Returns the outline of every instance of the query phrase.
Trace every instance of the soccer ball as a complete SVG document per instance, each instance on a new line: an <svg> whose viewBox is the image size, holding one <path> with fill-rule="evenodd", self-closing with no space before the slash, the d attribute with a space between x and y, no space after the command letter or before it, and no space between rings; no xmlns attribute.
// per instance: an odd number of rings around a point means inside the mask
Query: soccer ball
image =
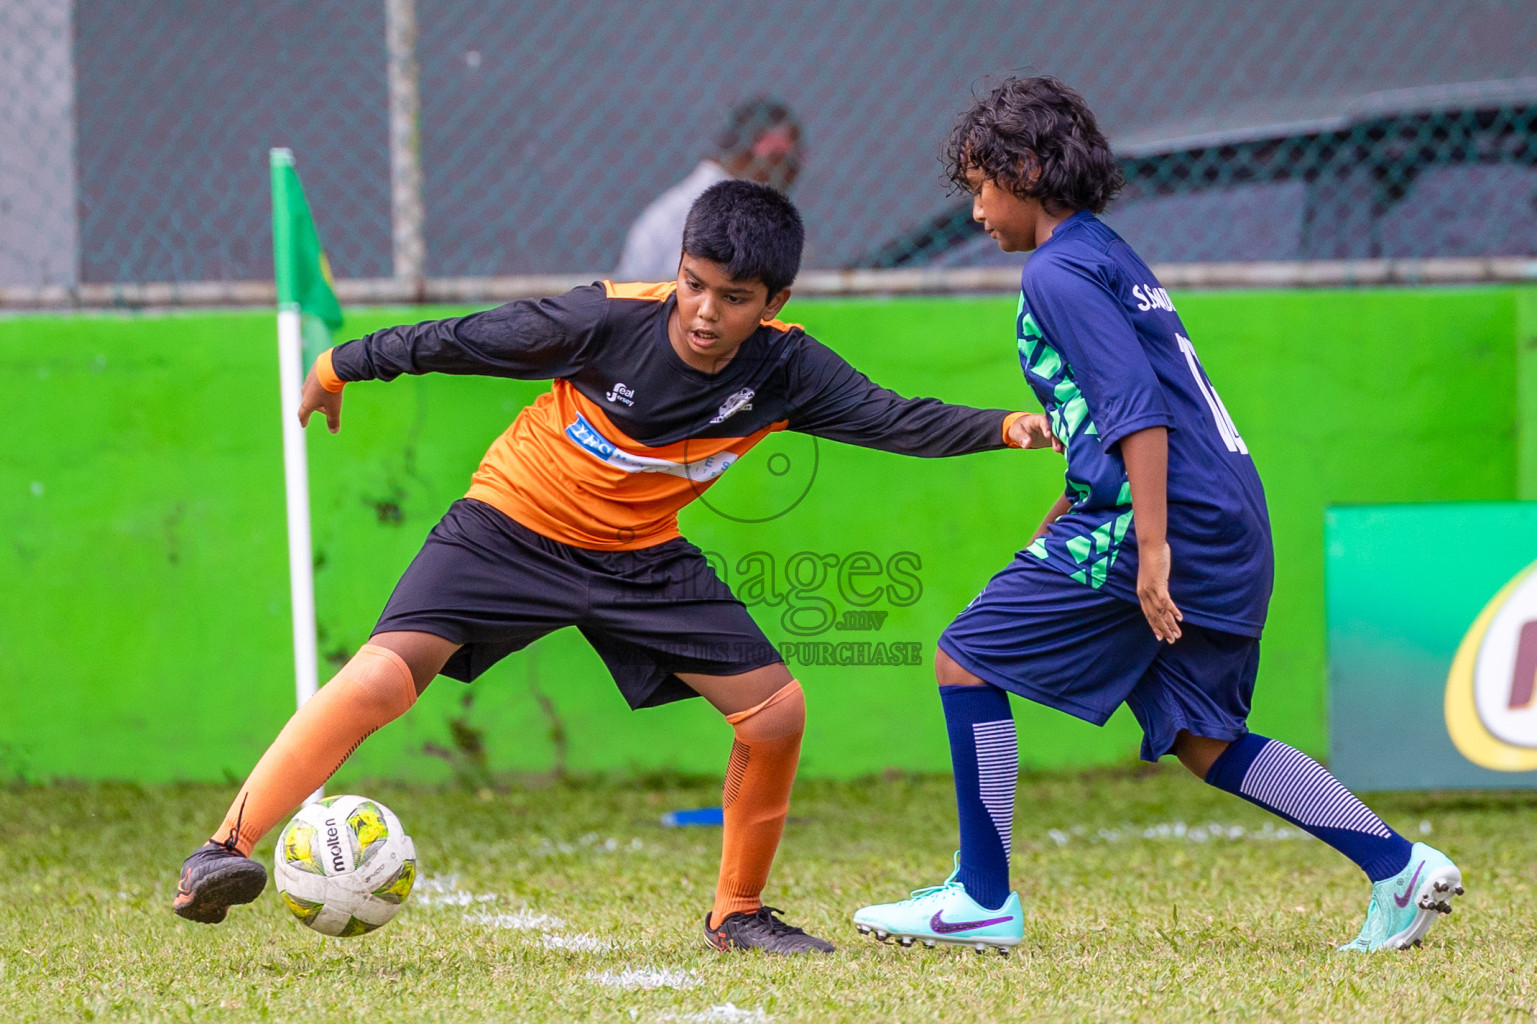
<svg viewBox="0 0 1537 1024"><path fill-rule="evenodd" d="M392 920L411 890L417 874L415 847L394 813L377 801L358 795L340 795L303 807L280 833L275 853L275 877L280 898L303 924L325 935L343 937L362 935Z"/></svg>

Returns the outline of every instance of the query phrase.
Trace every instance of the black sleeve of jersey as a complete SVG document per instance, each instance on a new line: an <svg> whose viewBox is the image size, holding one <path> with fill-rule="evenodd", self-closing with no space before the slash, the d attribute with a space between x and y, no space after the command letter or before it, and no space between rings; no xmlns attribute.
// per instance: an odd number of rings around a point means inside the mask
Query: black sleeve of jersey
<svg viewBox="0 0 1537 1024"><path fill-rule="evenodd" d="M341 381L392 380L399 375L428 373L473 374L523 379L550 379L572 375L584 364L605 317L608 301L602 284L580 287L560 296L517 301L466 316L387 328L337 347L332 354L332 366Z"/></svg>
<svg viewBox="0 0 1537 1024"><path fill-rule="evenodd" d="M1008 411L979 409L946 403L932 398L906 398L875 384L826 346L807 336L789 364L789 429L838 441L903 454L926 457L952 456L1007 447L1001 430Z"/></svg>

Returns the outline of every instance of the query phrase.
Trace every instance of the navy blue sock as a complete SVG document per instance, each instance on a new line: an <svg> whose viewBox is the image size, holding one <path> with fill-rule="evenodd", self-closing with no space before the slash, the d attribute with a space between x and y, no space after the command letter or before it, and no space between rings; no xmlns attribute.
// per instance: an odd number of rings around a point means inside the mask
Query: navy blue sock
<svg viewBox="0 0 1537 1024"><path fill-rule="evenodd" d="M1325 842L1360 866L1373 883L1395 876L1408 864L1413 845L1390 828L1321 765L1304 754L1279 741L1251 733L1230 744L1211 766L1205 781L1212 786L1237 795L1268 810Z"/></svg>
<svg viewBox="0 0 1537 1024"><path fill-rule="evenodd" d="M1017 739L1006 692L991 685L939 686L950 743L960 827L960 864L958 878L971 898L986 909L1001 908L1010 893L1009 868L1013 809L1018 767Z"/></svg>

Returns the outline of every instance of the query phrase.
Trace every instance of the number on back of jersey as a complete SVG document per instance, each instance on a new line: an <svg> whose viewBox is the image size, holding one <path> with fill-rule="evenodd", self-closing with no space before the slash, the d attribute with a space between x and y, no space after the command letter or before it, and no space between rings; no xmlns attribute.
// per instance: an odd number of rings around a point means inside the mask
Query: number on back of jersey
<svg viewBox="0 0 1537 1024"><path fill-rule="evenodd" d="M1205 374L1190 340L1181 334L1175 335L1196 383L1213 415L1217 429L1229 451L1248 455L1247 447L1216 391Z"/></svg>

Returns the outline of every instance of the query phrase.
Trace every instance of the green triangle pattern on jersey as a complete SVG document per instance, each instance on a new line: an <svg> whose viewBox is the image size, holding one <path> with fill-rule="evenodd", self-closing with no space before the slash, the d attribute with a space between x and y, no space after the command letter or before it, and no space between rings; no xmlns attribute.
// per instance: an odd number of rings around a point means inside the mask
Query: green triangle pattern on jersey
<svg viewBox="0 0 1537 1024"><path fill-rule="evenodd" d="M1077 582L1089 584L1093 589L1099 589L1105 582L1117 556L1120 543L1132 523L1133 513L1128 511L1100 525L1089 534L1071 537L1066 540L1065 546L1076 562L1083 567L1070 575Z"/></svg>
<svg viewBox="0 0 1537 1024"><path fill-rule="evenodd" d="M1030 373L1048 382L1061 375L1052 388L1057 407L1050 411L1053 433L1066 444L1082 430L1085 434L1098 436L1097 428L1089 417L1087 404L1071 372L1059 354L1045 340L1032 314L1022 312L1020 317L1018 346L1022 362Z"/></svg>
<svg viewBox="0 0 1537 1024"><path fill-rule="evenodd" d="M1051 388L1052 400L1048 412L1053 432L1070 450L1073 438L1100 435L1090 416L1087 402L1076 382L1072 369L1048 342L1032 314L1026 311L1024 296L1021 292L1017 314L1019 355L1026 372ZM1068 575L1077 582L1099 589L1104 585L1115 562L1121 543L1132 523L1132 512L1129 508L1087 533L1067 538L1063 544L1078 568ZM1073 478L1070 457L1067 483L1075 508L1088 500L1093 492L1090 484ZM1040 537L1027 546L1026 553L1045 562L1053 559L1045 537ZM1116 503L1128 507L1131 501L1129 482L1123 480Z"/></svg>

